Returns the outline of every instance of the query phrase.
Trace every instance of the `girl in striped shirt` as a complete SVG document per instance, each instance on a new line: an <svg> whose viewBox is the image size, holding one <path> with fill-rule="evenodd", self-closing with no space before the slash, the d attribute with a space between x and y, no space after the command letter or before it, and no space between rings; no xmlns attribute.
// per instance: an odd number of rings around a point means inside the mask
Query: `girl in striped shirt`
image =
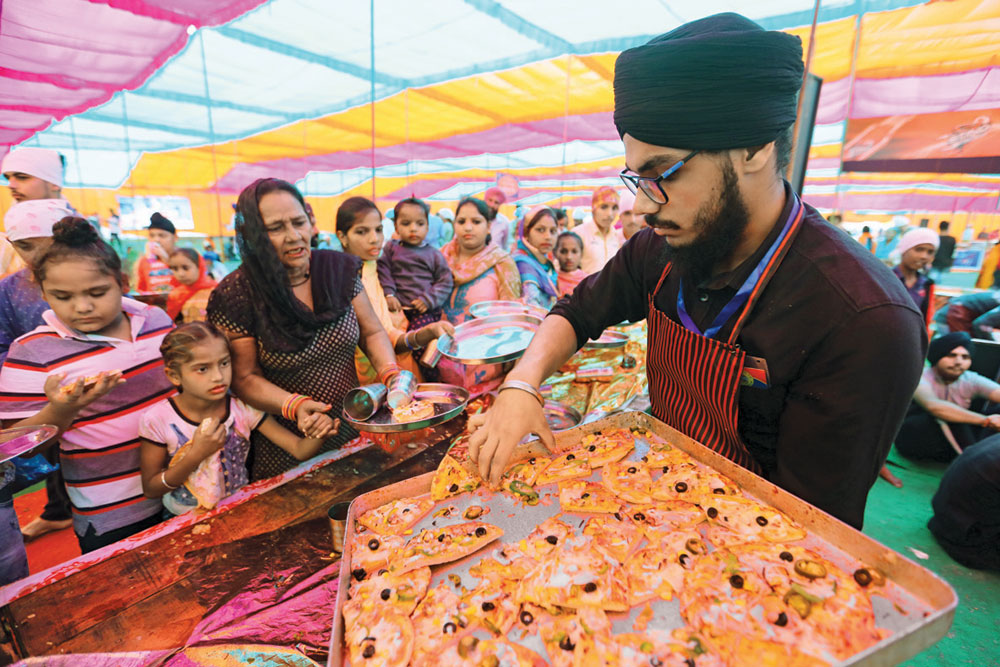
<svg viewBox="0 0 1000 667"><path fill-rule="evenodd" d="M125 288L120 258L84 219L68 216L53 226L53 244L34 265L34 275L50 308L42 314L44 324L14 341L0 374L0 417L4 426L54 424L61 435L46 446L59 446L65 482L72 506L74 529L84 554L129 536L160 521L160 501L144 497L140 476L138 427L142 411L175 392L164 373L158 346L173 324L164 311L124 297Z"/></svg>

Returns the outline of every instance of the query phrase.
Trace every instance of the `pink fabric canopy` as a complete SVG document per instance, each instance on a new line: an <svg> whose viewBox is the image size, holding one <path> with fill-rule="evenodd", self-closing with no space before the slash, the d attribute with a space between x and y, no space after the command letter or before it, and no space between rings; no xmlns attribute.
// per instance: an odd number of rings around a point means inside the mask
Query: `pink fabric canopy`
<svg viewBox="0 0 1000 667"><path fill-rule="evenodd" d="M188 26L220 25L261 4L264 0L91 0L1 0L0 5L0 129L0 156L6 153L10 145L19 143L56 121L106 102L116 91L138 87L188 42Z"/></svg>

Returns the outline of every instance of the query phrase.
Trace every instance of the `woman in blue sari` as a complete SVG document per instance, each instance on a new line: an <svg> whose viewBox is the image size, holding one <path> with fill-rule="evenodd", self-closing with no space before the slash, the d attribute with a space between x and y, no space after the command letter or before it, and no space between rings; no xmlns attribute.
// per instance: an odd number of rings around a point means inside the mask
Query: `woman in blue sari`
<svg viewBox="0 0 1000 667"><path fill-rule="evenodd" d="M558 230L554 211L548 207L540 206L532 209L524 219L523 230L513 254L521 279L522 287L522 301L527 304L537 305L549 310L558 297L557 281L558 277L557 270L550 257L556 241Z"/></svg>

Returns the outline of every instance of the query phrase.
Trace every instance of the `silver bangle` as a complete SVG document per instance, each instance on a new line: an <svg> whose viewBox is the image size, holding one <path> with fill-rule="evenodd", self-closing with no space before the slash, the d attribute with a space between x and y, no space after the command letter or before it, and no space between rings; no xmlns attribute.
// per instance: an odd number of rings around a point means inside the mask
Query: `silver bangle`
<svg viewBox="0 0 1000 667"><path fill-rule="evenodd" d="M171 486L166 480L165 476L166 470L162 470L161 473L161 482L167 489L172 490L176 490L180 488L180 486Z"/></svg>
<svg viewBox="0 0 1000 667"><path fill-rule="evenodd" d="M498 394L506 389L517 389L528 393L535 397L543 408L545 400L539 391L539 390L529 383L517 380L505 380L497 389Z"/></svg>

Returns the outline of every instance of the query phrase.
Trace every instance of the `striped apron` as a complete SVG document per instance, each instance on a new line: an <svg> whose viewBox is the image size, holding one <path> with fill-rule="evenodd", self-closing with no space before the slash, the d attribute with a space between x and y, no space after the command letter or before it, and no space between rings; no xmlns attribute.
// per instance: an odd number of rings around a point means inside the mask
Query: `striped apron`
<svg viewBox="0 0 1000 667"><path fill-rule="evenodd" d="M653 306L655 298L671 269L669 262L649 298L647 358L647 375L653 416L736 463L759 474L761 469L738 434L738 394L747 354L736 341L744 323L786 254L801 224L804 209L794 193L792 207L781 233L730 302L725 306L710 326L703 333L687 314L683 301L683 286L679 284L677 308L680 324ZM727 340L715 339L720 330L738 312L738 317Z"/></svg>

